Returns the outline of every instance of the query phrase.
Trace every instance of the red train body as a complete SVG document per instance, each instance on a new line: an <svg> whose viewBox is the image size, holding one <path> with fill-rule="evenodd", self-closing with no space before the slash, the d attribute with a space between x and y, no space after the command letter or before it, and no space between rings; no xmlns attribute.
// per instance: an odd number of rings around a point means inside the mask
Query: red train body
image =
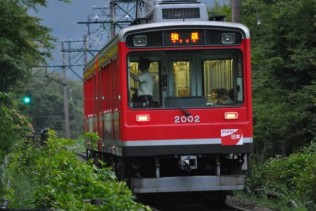
<svg viewBox="0 0 316 211"><path fill-rule="evenodd" d="M100 138L97 146L87 145L87 155L103 160L114 169L119 179L126 180L134 193L180 192L201 191L225 191L242 189L244 185L244 173L247 169L249 155L252 151L253 140L250 50L250 37L248 29L242 24L210 21L205 16L207 12L203 4L160 4L155 7L143 24L134 25L123 29L112 41L108 43L86 67L84 73L84 118L85 132L97 132ZM139 84L132 79L131 73L138 74L139 60L144 57L151 61L149 71L154 82L153 95L154 104L150 105L145 101L134 101Z"/></svg>

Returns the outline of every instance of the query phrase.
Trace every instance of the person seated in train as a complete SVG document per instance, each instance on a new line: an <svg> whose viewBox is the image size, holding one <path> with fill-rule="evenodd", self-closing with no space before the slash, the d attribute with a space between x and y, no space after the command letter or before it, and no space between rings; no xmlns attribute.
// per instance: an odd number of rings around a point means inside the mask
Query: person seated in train
<svg viewBox="0 0 316 211"><path fill-rule="evenodd" d="M153 98L153 90L154 82L150 73L148 70L151 62L148 59L141 57L139 63L138 69L139 69L141 73L138 76L131 72L131 76L135 81L139 83L138 91L137 92L136 96L133 97L133 101L136 102L141 103L145 103L146 105L144 106L148 107L152 107L154 105Z"/></svg>
<svg viewBox="0 0 316 211"><path fill-rule="evenodd" d="M230 99L228 91L224 88L219 88L217 89L213 89L211 95L211 100L214 104L223 105L231 104L234 102Z"/></svg>

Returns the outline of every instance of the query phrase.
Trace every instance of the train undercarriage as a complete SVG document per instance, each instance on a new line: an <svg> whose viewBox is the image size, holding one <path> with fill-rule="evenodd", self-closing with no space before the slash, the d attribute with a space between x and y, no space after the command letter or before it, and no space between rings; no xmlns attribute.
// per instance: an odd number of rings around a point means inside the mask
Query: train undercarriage
<svg viewBox="0 0 316 211"><path fill-rule="evenodd" d="M87 150L87 157L94 160L96 164L98 159L102 161L108 166L111 166L115 172L118 179L126 181L128 185L135 194L152 193L183 192L216 191L225 191L240 190L244 188L245 171L248 169L248 154L239 153L235 154L213 154L209 155L205 154L187 155L173 155L134 157L121 157L97 151Z"/></svg>

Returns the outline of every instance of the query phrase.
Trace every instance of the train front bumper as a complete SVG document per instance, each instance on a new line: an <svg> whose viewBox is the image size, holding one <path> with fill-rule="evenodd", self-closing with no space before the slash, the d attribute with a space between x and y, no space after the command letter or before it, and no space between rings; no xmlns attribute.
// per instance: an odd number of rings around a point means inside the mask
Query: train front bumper
<svg viewBox="0 0 316 211"><path fill-rule="evenodd" d="M218 191L241 190L244 188L245 176L243 175L223 175L219 176L196 176L174 177L147 178L131 178L131 188L134 193L143 193L176 192L183 192L206 191Z"/></svg>

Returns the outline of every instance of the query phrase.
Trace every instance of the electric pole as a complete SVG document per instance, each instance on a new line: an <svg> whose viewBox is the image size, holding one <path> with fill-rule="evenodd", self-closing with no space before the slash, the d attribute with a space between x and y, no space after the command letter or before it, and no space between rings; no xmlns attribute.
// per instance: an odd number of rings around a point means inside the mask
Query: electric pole
<svg viewBox="0 0 316 211"><path fill-rule="evenodd" d="M230 1L232 2L232 22L240 23L241 17L240 11L241 9L241 0L234 0Z"/></svg>
<svg viewBox="0 0 316 211"><path fill-rule="evenodd" d="M65 127L65 136L66 138L70 138L69 113L69 98L68 87L68 83L66 71L65 55L64 50L64 42L62 42L62 52L63 68L62 66L63 72L63 83L64 101L64 109Z"/></svg>

